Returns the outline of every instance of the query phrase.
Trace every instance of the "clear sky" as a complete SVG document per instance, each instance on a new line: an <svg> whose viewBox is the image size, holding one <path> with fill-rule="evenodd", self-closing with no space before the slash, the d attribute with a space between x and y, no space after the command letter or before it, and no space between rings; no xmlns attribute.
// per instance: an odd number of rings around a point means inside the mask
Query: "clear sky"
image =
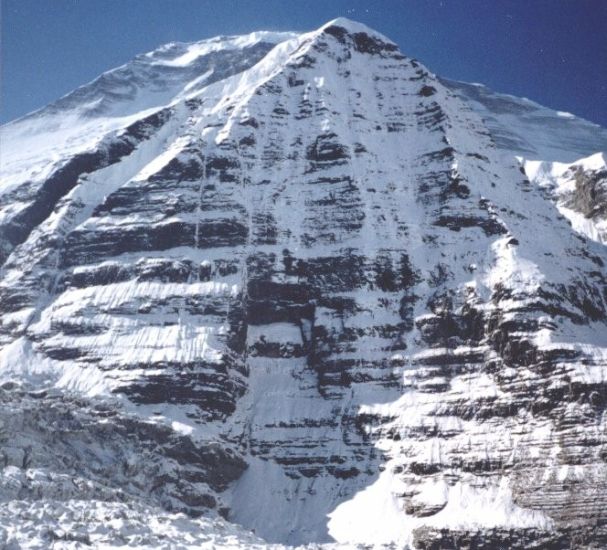
<svg viewBox="0 0 607 550"><path fill-rule="evenodd" d="M363 22L397 42L405 55L418 58L432 71L444 77L486 84L495 90L531 98L547 106L577 114L607 127L607 0L248 0L1 0L1 44L0 121L5 122L45 105L109 69L124 63L134 56L171 41L193 41L221 34L241 34L256 30L313 30L332 18L343 16Z"/></svg>

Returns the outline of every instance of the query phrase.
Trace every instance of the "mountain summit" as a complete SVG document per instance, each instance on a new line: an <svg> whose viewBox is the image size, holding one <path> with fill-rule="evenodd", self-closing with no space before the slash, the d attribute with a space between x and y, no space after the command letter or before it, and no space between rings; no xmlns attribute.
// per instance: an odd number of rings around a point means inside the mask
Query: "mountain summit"
<svg viewBox="0 0 607 550"><path fill-rule="evenodd" d="M587 121L476 85L440 79L382 35L342 17L306 34L264 32L163 46L103 75L41 110L1 127L0 195L0 544L26 548L104 546L220 548L338 542L345 546L390 544L413 548L599 548L607 545L607 172L607 131Z"/></svg>

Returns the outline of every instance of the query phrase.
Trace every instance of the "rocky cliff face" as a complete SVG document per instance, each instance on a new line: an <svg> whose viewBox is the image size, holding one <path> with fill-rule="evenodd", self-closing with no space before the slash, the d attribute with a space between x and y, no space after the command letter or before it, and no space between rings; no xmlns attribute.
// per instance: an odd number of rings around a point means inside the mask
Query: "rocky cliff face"
<svg viewBox="0 0 607 550"><path fill-rule="evenodd" d="M49 539L115 545L120 534L104 532L94 515L78 524L73 518L84 509L124 518L122 539L154 545L160 528L138 524L137 512L124 513L124 503L166 526L167 540L196 545L192 533L204 532L217 543L265 544L217 518L221 516L274 543L394 544L416 548L598 548L607 544L607 277L604 241L567 220L563 207L598 224L604 217L603 167L573 161L607 148L607 132L585 122L476 87L442 81L378 33L348 20L336 20L311 33L300 35L259 34L187 45L169 45L104 76L47 108L4 127L0 224L2 267L0 289L3 462L0 495L23 519L7 529L4 540L44 545ZM541 129L549 119L557 129L562 118L582 136L573 152L555 130L546 138ZM571 193L561 193L560 176L576 181Z"/></svg>

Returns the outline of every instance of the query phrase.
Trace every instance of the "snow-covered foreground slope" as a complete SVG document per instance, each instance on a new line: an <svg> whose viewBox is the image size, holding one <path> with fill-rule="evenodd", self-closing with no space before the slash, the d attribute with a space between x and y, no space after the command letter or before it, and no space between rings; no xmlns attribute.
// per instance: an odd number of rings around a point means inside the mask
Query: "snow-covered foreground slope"
<svg viewBox="0 0 607 550"><path fill-rule="evenodd" d="M2 442L0 497L20 520L3 519L6 544L69 544L167 546L339 543L348 547L364 544L422 548L598 548L607 544L607 283L604 238L604 130L570 117L561 139L550 120L564 117L537 106L521 111L509 106L528 103L438 79L379 33L342 18L303 35L264 34L164 47L104 76L46 109L3 127L0 195L1 309L0 357ZM219 517L255 532L265 543ZM568 138L577 131L581 137L571 149Z"/></svg>

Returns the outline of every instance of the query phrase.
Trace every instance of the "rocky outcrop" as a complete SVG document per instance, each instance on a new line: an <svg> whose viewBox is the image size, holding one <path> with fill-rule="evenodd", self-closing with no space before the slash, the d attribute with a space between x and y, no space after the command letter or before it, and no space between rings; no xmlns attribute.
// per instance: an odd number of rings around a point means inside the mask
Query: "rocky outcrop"
<svg viewBox="0 0 607 550"><path fill-rule="evenodd" d="M562 215L568 219L575 231L591 239L603 244L607 243L607 166L604 153L597 153L586 158L579 159L574 164L531 161L523 161L523 169L533 183L545 190L546 194L556 205Z"/></svg>
<svg viewBox="0 0 607 550"><path fill-rule="evenodd" d="M581 212L587 218L604 218L607 214L607 170L600 171L586 172L579 166L574 175L576 187L573 195L567 204L568 207Z"/></svg>

